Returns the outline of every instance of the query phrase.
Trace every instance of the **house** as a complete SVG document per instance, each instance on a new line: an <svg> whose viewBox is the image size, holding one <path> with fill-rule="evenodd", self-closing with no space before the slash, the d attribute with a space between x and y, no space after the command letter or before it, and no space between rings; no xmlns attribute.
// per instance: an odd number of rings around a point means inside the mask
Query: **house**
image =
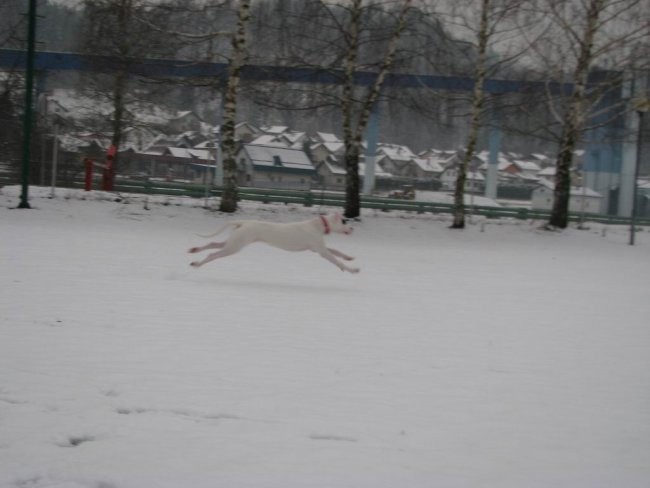
<svg viewBox="0 0 650 488"><path fill-rule="evenodd" d="M583 212L588 213L602 213L603 209L603 196L589 188L572 186L570 190L569 209L570 212L579 213ZM539 210L551 210L554 202L554 185L543 178L532 192L532 208Z"/></svg>
<svg viewBox="0 0 650 488"><path fill-rule="evenodd" d="M241 122L235 125L235 139L240 140L244 142L249 142L255 138L259 133L260 135L260 130L251 124L247 122Z"/></svg>
<svg viewBox="0 0 650 488"><path fill-rule="evenodd" d="M415 165L414 159L418 157L406 146L391 144L378 144L376 152L377 158L384 170L396 176L409 177L413 178L415 173L413 166Z"/></svg>
<svg viewBox="0 0 650 488"><path fill-rule="evenodd" d="M483 193L485 190L485 177L481 172L475 171L466 171L465 191L471 193ZM450 166L444 170L440 178L443 188L449 190L455 190L459 170L458 166Z"/></svg>
<svg viewBox="0 0 650 488"><path fill-rule="evenodd" d="M426 181L439 180L444 170L439 158L431 155L430 157L426 158L417 157L413 159L412 172L414 178L421 181Z"/></svg>
<svg viewBox="0 0 650 488"><path fill-rule="evenodd" d="M311 135L311 140L314 142L342 142L335 134L322 132L317 131L312 137Z"/></svg>
<svg viewBox="0 0 650 488"><path fill-rule="evenodd" d="M325 161L318 163L316 166L318 177L318 186L324 189L345 191L346 181L346 171L343 165L340 164L337 159L332 157ZM374 175L376 183L393 179L393 175L384 171L378 164L375 165ZM367 166L363 157L359 164L359 174L362 181L365 175Z"/></svg>
<svg viewBox="0 0 650 488"><path fill-rule="evenodd" d="M132 153L128 159L128 165L124 164L120 171L134 175L145 175L151 178L159 178L192 181L200 181L205 173L200 169L210 165L214 165L214 155L213 150L170 146L161 150L157 148L140 153Z"/></svg>
<svg viewBox="0 0 650 488"><path fill-rule="evenodd" d="M324 162L331 158L337 159L341 159L344 154L344 144L339 141L318 141L309 146L310 157L315 164L319 164Z"/></svg>
<svg viewBox="0 0 650 488"><path fill-rule="evenodd" d="M464 155L464 150L459 150L450 157L446 161L442 162L444 169L440 176L440 180L444 189L451 190L455 189L459 172L459 168L463 161ZM474 154L468 166L466 174L465 191L472 193L482 193L485 189L485 176L478 169L484 162Z"/></svg>
<svg viewBox="0 0 650 488"><path fill-rule="evenodd" d="M556 167L554 166L549 166L537 172L537 175L539 179L543 179L548 182L553 183L555 180L556 171Z"/></svg>
<svg viewBox="0 0 650 488"><path fill-rule="evenodd" d="M266 188L309 189L316 176L316 171L305 152L300 149L277 146L248 143L242 145L236 156L237 161L238 185Z"/></svg>
<svg viewBox="0 0 650 488"><path fill-rule="evenodd" d="M538 179L537 174L541 171L541 167L535 162L516 159L512 161L512 164L505 170L515 175L519 180L525 183L535 183Z"/></svg>
<svg viewBox="0 0 650 488"><path fill-rule="evenodd" d="M325 189L332 190L341 190L345 189L346 181L346 173L345 168L341 165L339 163L335 157L329 157L322 161L315 163L316 166L318 186Z"/></svg>

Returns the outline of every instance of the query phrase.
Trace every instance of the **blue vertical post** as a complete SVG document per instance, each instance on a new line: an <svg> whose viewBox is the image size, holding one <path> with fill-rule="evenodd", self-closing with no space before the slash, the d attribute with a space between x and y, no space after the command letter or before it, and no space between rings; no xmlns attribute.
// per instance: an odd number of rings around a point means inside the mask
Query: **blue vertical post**
<svg viewBox="0 0 650 488"><path fill-rule="evenodd" d="M486 177L485 196L492 199L497 199L498 172L498 165L502 131L500 125L500 116L497 109L493 108L490 115L491 123L489 133L489 153Z"/></svg>
<svg viewBox="0 0 650 488"><path fill-rule="evenodd" d="M367 195L371 195L375 186L375 165L376 151L379 134L379 103L376 102L371 112L366 131L366 137L367 145L365 161L365 167L363 185L363 193Z"/></svg>

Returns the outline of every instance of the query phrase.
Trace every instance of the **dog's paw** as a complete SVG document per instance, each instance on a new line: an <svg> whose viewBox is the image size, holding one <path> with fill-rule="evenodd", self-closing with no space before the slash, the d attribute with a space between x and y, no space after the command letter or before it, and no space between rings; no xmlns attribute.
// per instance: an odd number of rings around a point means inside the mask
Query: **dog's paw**
<svg viewBox="0 0 650 488"><path fill-rule="evenodd" d="M193 247L188 250L188 253L195 253L199 251L199 248L197 247Z"/></svg>
<svg viewBox="0 0 650 488"><path fill-rule="evenodd" d="M194 261L196 262L191 262L190 265L192 267L198 268L200 266L200 262L198 262Z"/></svg>
<svg viewBox="0 0 650 488"><path fill-rule="evenodd" d="M348 268L348 271L351 273L355 274L360 272L360 268Z"/></svg>

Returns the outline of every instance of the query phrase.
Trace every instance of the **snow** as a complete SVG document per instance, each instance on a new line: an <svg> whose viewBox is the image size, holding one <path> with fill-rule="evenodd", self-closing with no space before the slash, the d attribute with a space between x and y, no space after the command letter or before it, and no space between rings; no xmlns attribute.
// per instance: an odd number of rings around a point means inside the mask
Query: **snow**
<svg viewBox="0 0 650 488"><path fill-rule="evenodd" d="M147 211L141 196L116 203L110 194L58 190L56 199L48 199L49 189L31 188L33 210L17 210L18 188L0 189L0 483L1 487L114 488L218 487L339 488L441 487L446 488L647 487L650 476L650 339L648 293L650 233L640 229L634 246L627 245L627 228L595 225L588 231L543 232L531 222L483 221L462 231L449 230L449 217L366 211L351 236L328 236L329 244L357 257L358 275L345 274L313 253L288 253L260 244L194 271L184 250L204 241L194 233L209 233L227 219L302 220L326 209L244 204L235 217L204 210L200 201L149 198Z"/></svg>

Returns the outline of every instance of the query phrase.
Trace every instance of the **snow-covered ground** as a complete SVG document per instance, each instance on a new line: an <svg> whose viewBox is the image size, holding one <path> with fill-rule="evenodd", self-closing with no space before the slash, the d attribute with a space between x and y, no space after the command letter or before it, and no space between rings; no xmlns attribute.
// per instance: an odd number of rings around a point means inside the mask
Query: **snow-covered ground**
<svg viewBox="0 0 650 488"><path fill-rule="evenodd" d="M587 231L542 232L528 222L487 222L454 232L445 216L366 212L351 236L328 236L330 244L356 256L360 275L345 274L313 253L292 254L258 244L198 270L190 269L186 248L204 241L194 233L208 233L230 218L296 221L316 214L321 208L245 205L235 217L206 211L185 200L145 205L139 196L126 204L105 200L103 195L60 190L56 199L43 198L50 190L33 188L32 210L16 210L18 188L0 189L0 487L179 488L340 488L581 488L648 488L650 474L650 232L638 232L636 246L627 245L627 228L595 226Z"/></svg>

